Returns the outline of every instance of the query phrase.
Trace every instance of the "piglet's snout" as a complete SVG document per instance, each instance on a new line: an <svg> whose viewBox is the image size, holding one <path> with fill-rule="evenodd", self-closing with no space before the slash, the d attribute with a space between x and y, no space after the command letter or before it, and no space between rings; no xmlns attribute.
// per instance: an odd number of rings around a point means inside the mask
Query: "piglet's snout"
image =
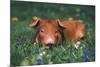
<svg viewBox="0 0 100 67"><path fill-rule="evenodd" d="M47 46L55 44L54 39L50 37L48 37L47 39L46 37L45 43Z"/></svg>

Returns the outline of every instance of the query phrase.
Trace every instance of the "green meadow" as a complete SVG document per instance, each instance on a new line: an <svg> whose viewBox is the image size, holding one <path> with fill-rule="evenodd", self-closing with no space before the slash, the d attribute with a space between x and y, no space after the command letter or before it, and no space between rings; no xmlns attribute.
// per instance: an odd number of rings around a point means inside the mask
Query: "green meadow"
<svg viewBox="0 0 100 67"><path fill-rule="evenodd" d="M94 62L95 60L95 6L84 5L63 4L53 4L47 3L31 2L15 1L11 1L11 24L10 22L11 29L10 27L11 32L9 33L11 33L10 37L11 35L10 42L11 40L10 46L11 66L30 65L36 65L53 64L60 64L65 63L63 64L70 63L88 62ZM71 20L75 19L83 21L86 25L86 37L82 40L81 41L81 45L80 43L79 47L75 47L73 43L68 41L63 42L61 45L58 45L52 48L44 48L46 47L42 45L44 44L38 44L34 43L33 39L34 39L36 32L37 31L29 26L32 22L34 20L39 19L37 18L54 19L58 19Z"/></svg>

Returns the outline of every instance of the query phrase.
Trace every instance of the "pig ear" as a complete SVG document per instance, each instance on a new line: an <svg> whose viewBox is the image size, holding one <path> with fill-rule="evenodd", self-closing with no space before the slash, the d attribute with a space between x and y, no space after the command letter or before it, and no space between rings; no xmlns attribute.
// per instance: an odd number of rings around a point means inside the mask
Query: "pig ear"
<svg viewBox="0 0 100 67"><path fill-rule="evenodd" d="M37 28L39 25L40 19L37 20L31 24L30 23L30 27Z"/></svg>
<svg viewBox="0 0 100 67"><path fill-rule="evenodd" d="M66 28L63 24L58 18L57 21L57 22L60 27L64 29Z"/></svg>

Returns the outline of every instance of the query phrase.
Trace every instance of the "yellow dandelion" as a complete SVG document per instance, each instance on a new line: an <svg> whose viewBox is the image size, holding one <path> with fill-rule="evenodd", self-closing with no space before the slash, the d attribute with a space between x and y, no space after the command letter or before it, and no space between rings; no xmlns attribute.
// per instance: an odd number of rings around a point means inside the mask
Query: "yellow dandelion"
<svg viewBox="0 0 100 67"><path fill-rule="evenodd" d="M33 20L36 20L41 19L39 17L35 16L32 17Z"/></svg>
<svg viewBox="0 0 100 67"><path fill-rule="evenodd" d="M73 20L73 18L71 17L69 17L68 20Z"/></svg>
<svg viewBox="0 0 100 67"><path fill-rule="evenodd" d="M11 20L14 21L18 21L18 17L12 17Z"/></svg>

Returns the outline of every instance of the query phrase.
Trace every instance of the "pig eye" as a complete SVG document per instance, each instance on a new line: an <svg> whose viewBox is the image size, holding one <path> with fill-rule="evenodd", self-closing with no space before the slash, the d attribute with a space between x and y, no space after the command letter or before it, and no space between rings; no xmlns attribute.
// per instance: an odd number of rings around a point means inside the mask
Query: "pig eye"
<svg viewBox="0 0 100 67"><path fill-rule="evenodd" d="M41 29L40 32L44 32L44 29Z"/></svg>
<svg viewBox="0 0 100 67"><path fill-rule="evenodd" d="M57 30L54 32L57 33L59 31Z"/></svg>

